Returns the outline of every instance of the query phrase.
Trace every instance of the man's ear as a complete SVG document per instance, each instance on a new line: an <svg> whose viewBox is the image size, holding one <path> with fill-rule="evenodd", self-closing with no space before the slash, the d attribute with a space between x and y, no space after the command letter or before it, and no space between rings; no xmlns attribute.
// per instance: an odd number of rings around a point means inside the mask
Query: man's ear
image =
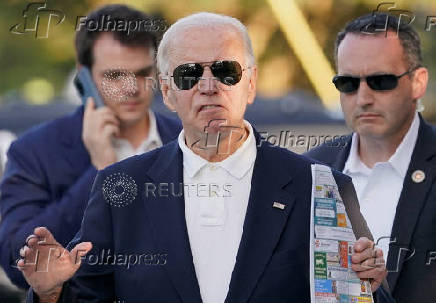
<svg viewBox="0 0 436 303"><path fill-rule="evenodd" d="M257 80L257 66L255 65L253 65L250 70L250 75L248 91L248 104L253 104L255 96L256 96Z"/></svg>
<svg viewBox="0 0 436 303"><path fill-rule="evenodd" d="M162 94L164 103L169 110L173 112L176 112L175 107L171 94L171 77L169 76L165 76L159 75L159 81Z"/></svg>
<svg viewBox="0 0 436 303"><path fill-rule="evenodd" d="M428 82L428 70L424 67L420 67L414 71L412 82L412 99L415 100L422 98L425 94Z"/></svg>

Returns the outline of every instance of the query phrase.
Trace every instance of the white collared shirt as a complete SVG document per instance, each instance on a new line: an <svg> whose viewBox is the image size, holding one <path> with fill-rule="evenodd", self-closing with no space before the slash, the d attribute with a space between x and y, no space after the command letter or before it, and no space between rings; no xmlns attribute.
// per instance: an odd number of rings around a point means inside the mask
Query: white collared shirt
<svg viewBox="0 0 436 303"><path fill-rule="evenodd" d="M343 172L351 177L355 188L360 205L360 210L366 221L374 238L375 242L382 237L387 237L389 238L379 240L378 246L383 249L384 258L387 259L389 248L389 239L391 232L398 202L403 186L404 179L407 172L418 135L420 120L417 112L408 131L394 153L387 162L377 162L372 169L368 168L361 160L358 153L359 137L357 133L353 134L349 155L344 167Z"/></svg>
<svg viewBox="0 0 436 303"><path fill-rule="evenodd" d="M185 145L184 130L179 134L178 142L183 154L183 172L184 184L185 216L195 270L200 289L201 296L204 303L223 303L228 293L230 281L243 231L243 227L251 188L251 182L254 164L257 152L252 126L245 120L245 126L249 131L249 135L243 144L231 155L221 162L209 162L197 155Z"/></svg>
<svg viewBox="0 0 436 303"><path fill-rule="evenodd" d="M149 128L148 135L144 141L135 149L128 140L121 138L113 138L113 143L118 162L132 156L141 154L150 151L163 145L157 129L157 125L155 116L153 112L149 109Z"/></svg>

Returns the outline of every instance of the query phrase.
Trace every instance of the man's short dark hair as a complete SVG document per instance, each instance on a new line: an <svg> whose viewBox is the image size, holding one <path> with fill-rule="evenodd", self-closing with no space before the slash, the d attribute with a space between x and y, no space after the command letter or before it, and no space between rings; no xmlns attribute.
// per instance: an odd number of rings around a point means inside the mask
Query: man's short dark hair
<svg viewBox="0 0 436 303"><path fill-rule="evenodd" d="M410 22L405 23L402 19L395 16L384 13L374 13L359 17L349 22L342 31L339 32L336 39L335 48L335 59L337 64L337 58L339 45L348 33L363 35L384 34L397 34L403 48L405 62L409 65L409 68L414 68L422 65L422 57L421 52L420 39L417 33L409 24Z"/></svg>
<svg viewBox="0 0 436 303"><path fill-rule="evenodd" d="M142 28L142 29L131 31L127 28L116 28L116 30L112 30L108 27L99 30L91 29L87 26L81 26L79 30L76 34L75 43L77 54L77 59L79 63L91 69L94 62L94 59L92 51L95 42L100 35L104 33L108 33L112 34L114 39L126 46L152 48L154 54L157 48L157 40L155 32L151 30ZM110 18L114 24L119 21L125 23L130 21L135 22L142 20L152 21L151 17L140 11L131 8L125 5L120 5L107 5L93 11L87 16L86 21L89 22L89 21L97 23L106 18Z"/></svg>

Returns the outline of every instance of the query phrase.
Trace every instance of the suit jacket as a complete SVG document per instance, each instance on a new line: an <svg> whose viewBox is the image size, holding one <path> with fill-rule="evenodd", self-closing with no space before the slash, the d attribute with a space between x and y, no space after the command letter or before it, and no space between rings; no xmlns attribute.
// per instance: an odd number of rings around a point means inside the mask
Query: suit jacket
<svg viewBox="0 0 436 303"><path fill-rule="evenodd" d="M431 286L436 285L436 186L434 186L436 179L436 128L426 123L420 115L420 124L417 140L406 175L404 179L403 188L398 203L391 233L391 242L387 258L388 280L389 286L395 299L400 303L405 302L429 302L436 299L436 288ZM342 171L350 151L352 134L343 139L327 143L310 151L305 155L323 162L335 169ZM417 170L422 170L425 174L425 180L420 183L415 183L412 178L412 173Z"/></svg>
<svg viewBox="0 0 436 303"><path fill-rule="evenodd" d="M153 183L156 187L160 184L178 185L183 182L183 155L176 140L159 149L121 161L99 172L96 178L80 231L69 246L69 250L81 241L89 241L93 243L92 249L73 278L64 285L60 302L114 302L133 302L174 303L178 302L197 303L202 301L193 261L186 224L183 191L172 194L145 195L146 184ZM310 216L311 202L311 160L284 149L266 143L258 146L251 184L251 190L240 243L226 301L259 303L272 302L310 302L309 277ZM351 222L361 222L353 225L356 236L371 236L360 212L350 178L338 172L333 172L344 199ZM128 268L124 262L126 257L136 259L132 256L148 255L149 262L133 265ZM113 195L110 186L123 183L125 197ZM102 255L103 250L112 252L116 256L109 260L116 265L110 265ZM272 207L275 201L285 204L284 210ZM30 290L27 302L32 302L34 298Z"/></svg>
<svg viewBox="0 0 436 303"><path fill-rule="evenodd" d="M80 106L74 113L36 127L29 131L12 144L8 152L8 161L1 185L0 208L2 219L0 223L0 263L13 283L20 287L28 287L20 271L10 266L19 258L19 249L23 246L28 235L32 233L34 228L38 226L46 226L52 232L59 243L66 246L73 238L80 228L83 214L89 198L89 194L97 171L91 163L89 154L82 141L83 106ZM179 122L156 113L156 121L159 134L164 144L176 138L181 129Z"/></svg>

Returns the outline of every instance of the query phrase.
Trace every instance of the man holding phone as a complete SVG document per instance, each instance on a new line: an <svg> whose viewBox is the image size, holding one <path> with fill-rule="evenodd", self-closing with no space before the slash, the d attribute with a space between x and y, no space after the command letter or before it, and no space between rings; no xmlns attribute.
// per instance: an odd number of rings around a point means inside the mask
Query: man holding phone
<svg viewBox="0 0 436 303"><path fill-rule="evenodd" d="M155 33L142 27L135 31L113 27L113 32L108 25L99 32L88 26L81 26L76 35L77 64L79 71L85 67L91 72L93 83L81 83L83 88L95 86L98 93L92 98L87 98L85 105L80 107L72 114L34 128L13 143L8 153L8 162L0 188L0 208L2 220L0 227L0 263L13 283L20 287L28 287L21 273L16 269L15 262L20 256L16 253L36 226L47 226L64 246L71 240L79 229L96 172L127 157L146 152L162 145L176 138L181 129L180 122L149 111L153 90L144 82L155 73L154 58L157 43ZM96 21L110 19L116 24L120 21L126 22L142 20L148 24L151 19L143 13L123 5L107 5L89 14L87 19ZM96 104L100 93L104 104Z"/></svg>

